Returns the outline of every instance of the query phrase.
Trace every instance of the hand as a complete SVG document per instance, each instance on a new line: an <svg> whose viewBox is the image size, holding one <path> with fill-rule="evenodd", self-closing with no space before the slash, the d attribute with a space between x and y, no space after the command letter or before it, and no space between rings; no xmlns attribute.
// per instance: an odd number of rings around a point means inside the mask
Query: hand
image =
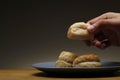
<svg viewBox="0 0 120 80"><path fill-rule="evenodd" d="M88 31L95 36L94 37L94 38L88 41L87 39L86 43L89 45L93 45L99 48L102 48L103 49L111 45L120 46L120 13L119 13L110 12L106 13L93 19L87 22L92 25L88 28Z"/></svg>

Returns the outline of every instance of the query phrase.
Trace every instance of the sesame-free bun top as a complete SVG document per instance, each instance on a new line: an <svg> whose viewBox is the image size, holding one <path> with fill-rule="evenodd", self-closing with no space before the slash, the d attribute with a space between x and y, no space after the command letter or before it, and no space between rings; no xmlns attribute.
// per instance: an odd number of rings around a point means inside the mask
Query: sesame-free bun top
<svg viewBox="0 0 120 80"><path fill-rule="evenodd" d="M74 60L73 65L74 65L84 62L100 62L100 59L98 55L96 54L91 53L89 54L84 54L79 56Z"/></svg>
<svg viewBox="0 0 120 80"><path fill-rule="evenodd" d="M59 56L58 59L55 64L56 67L72 67L73 62L77 56L75 53L68 51L62 51Z"/></svg>
<svg viewBox="0 0 120 80"><path fill-rule="evenodd" d="M58 58L60 60L61 60L65 61L69 63L73 63L74 60L77 56L75 53L67 51L62 51Z"/></svg>
<svg viewBox="0 0 120 80"><path fill-rule="evenodd" d="M92 35L88 32L87 28L91 25L90 24L82 22L78 22L73 24L69 27L67 34L67 36L69 39L80 40L89 40L91 36Z"/></svg>

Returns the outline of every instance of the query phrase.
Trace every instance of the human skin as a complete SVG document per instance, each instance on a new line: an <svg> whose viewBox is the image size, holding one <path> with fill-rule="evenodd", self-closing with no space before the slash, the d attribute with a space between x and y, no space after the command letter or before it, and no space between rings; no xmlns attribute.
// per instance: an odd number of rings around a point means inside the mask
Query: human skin
<svg viewBox="0 0 120 80"><path fill-rule="evenodd" d="M110 46L120 46L120 13L110 12L106 12L108 13L105 13L95 18L88 21L87 23L91 24L90 28L89 26L88 29L89 33L94 35L94 38L90 40L85 41L87 45L91 46L92 45L102 49L104 49Z"/></svg>

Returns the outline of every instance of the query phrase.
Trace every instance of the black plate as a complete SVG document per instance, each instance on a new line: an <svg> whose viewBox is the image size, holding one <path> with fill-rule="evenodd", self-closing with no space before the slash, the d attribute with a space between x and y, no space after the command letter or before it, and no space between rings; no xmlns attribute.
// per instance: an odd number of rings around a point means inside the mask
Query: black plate
<svg viewBox="0 0 120 80"><path fill-rule="evenodd" d="M102 61L101 64L102 62L102 67L88 68L59 68L55 67L55 62L44 62L33 64L32 66L37 69L44 72L49 73L58 73L56 74L65 73L70 73L68 74L73 73L71 74L78 73L82 73L80 74L86 73L84 74L89 73L96 73L94 74L99 73L109 73L118 72L116 71L120 70L120 62L108 62Z"/></svg>

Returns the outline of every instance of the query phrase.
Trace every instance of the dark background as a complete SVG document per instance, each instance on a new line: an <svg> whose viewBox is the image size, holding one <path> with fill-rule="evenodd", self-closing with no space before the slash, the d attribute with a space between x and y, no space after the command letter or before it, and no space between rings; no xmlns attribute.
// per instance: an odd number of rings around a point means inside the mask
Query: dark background
<svg viewBox="0 0 120 80"><path fill-rule="evenodd" d="M86 53L95 53L99 54L102 60L111 61L120 61L120 47L110 47L104 50L101 50L97 48L93 47L89 47L85 45L82 41L76 41L67 39L66 35L68 27L75 22L79 22L83 21L86 22L89 20L106 12L120 12L120 0L43 0L39 0L39 2L34 0L33 1L27 0L15 0L13 1L5 1L0 3L1 11L0 10L1 22L0 26L1 28L1 42L0 47L1 45L0 52L0 68L31 68L31 64L39 62L48 61L55 61L60 53L61 51L65 50L75 52L79 54Z"/></svg>

